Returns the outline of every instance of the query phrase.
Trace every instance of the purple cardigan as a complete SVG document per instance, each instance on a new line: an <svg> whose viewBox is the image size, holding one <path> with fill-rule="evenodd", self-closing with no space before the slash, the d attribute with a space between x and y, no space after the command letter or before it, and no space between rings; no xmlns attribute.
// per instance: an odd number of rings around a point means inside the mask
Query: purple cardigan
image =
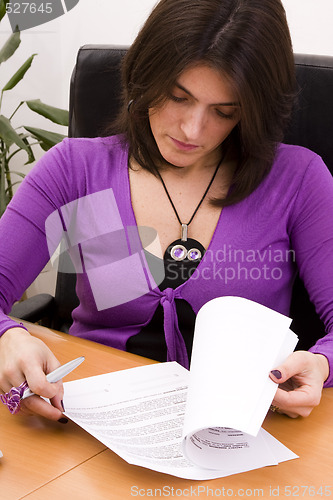
<svg viewBox="0 0 333 500"><path fill-rule="evenodd" d="M6 316L13 304L41 271L60 242L68 249L77 270L77 293L81 303L73 312L73 324L69 333L124 350L128 339L151 321L158 304L164 308L164 327L169 360L176 360L186 366L188 362L183 338L179 330L175 304L177 298L186 299L196 314L204 303L213 298L226 295L245 297L288 315L293 281L298 269L318 312L325 323L328 334L317 342L310 351L323 354L328 358L331 367L326 386L333 385L333 178L319 156L308 150L297 146L280 145L270 173L255 191L242 202L223 209L210 244L203 259L190 279L177 288L160 291L158 273L149 268L137 231L137 227L131 203L127 163L128 151L118 136L106 138L86 139L67 139L46 153L26 178L0 221L0 334L18 324Z"/></svg>

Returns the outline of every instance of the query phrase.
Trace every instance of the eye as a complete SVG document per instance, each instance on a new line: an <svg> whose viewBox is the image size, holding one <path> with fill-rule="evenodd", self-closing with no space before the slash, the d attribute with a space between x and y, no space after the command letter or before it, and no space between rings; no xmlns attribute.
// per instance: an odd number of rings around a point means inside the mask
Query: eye
<svg viewBox="0 0 333 500"><path fill-rule="evenodd" d="M172 94L171 93L169 97L173 102L180 103L184 102L186 101L186 97L182 97L176 96Z"/></svg>
<svg viewBox="0 0 333 500"><path fill-rule="evenodd" d="M219 109L217 109L215 110L217 115L222 118L227 119L233 119L235 117L235 113L233 113L227 114L223 112Z"/></svg>

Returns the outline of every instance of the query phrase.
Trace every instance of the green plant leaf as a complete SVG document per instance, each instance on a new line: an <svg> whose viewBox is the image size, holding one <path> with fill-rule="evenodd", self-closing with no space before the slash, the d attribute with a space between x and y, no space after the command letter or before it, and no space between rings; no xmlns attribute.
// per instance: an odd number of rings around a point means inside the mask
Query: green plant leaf
<svg viewBox="0 0 333 500"><path fill-rule="evenodd" d="M35 161L35 157L31 146L29 142L26 137L26 134L20 134L20 136L23 141L26 145L27 147L28 159L26 163L23 165L26 165L34 162Z"/></svg>
<svg viewBox="0 0 333 500"><path fill-rule="evenodd" d="M3 18L6 13L6 4L11 0L0 0L0 21Z"/></svg>
<svg viewBox="0 0 333 500"><path fill-rule="evenodd" d="M10 200L11 200L12 196L11 197L9 193L10 189L8 188L7 187L5 192L6 194L6 202L7 206ZM18 180L20 181L13 182L11 185L11 189L16 185L21 184L22 180Z"/></svg>
<svg viewBox="0 0 333 500"><path fill-rule="evenodd" d="M34 137L38 140L40 141L40 145L42 149L46 151L55 145L63 140L66 136L61 134L52 132L37 128L35 128L24 126L25 129Z"/></svg>
<svg viewBox="0 0 333 500"><path fill-rule="evenodd" d="M4 62L12 56L15 52L19 46L21 42L20 37L20 32L15 32L9 37L3 46L0 50L0 64Z"/></svg>
<svg viewBox="0 0 333 500"><path fill-rule="evenodd" d="M33 59L37 54L34 54L28 58L25 62L12 77L3 88L2 91L3 92L7 90L10 90L18 84L23 78L25 74L30 67L32 63Z"/></svg>
<svg viewBox="0 0 333 500"><path fill-rule="evenodd" d="M6 162L4 154L2 154L0 158L0 217L1 217L5 210L8 202L8 196L6 195L5 178L5 174Z"/></svg>
<svg viewBox="0 0 333 500"><path fill-rule="evenodd" d="M9 120L5 116L1 115L0 116L0 136L9 148L14 142L19 148L23 149L29 154L28 150L26 145L19 135L12 126Z"/></svg>
<svg viewBox="0 0 333 500"><path fill-rule="evenodd" d="M26 101L26 103L31 110L41 115L55 123L61 125L68 126L69 122L69 111L65 110L59 108L53 107L44 103L39 99L34 100Z"/></svg>
<svg viewBox="0 0 333 500"><path fill-rule="evenodd" d="M27 174L21 173L23 172L15 171L11 170L10 173L13 174L14 174L24 179L26 175ZM18 180L17 182L19 182Z"/></svg>

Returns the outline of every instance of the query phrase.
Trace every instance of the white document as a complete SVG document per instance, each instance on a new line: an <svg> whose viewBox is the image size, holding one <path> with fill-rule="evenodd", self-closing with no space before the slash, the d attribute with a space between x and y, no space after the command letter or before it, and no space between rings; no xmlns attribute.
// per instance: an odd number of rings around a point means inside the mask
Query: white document
<svg viewBox="0 0 333 500"><path fill-rule="evenodd" d="M295 346L296 337L289 329L290 319L250 301L233 297L226 297L208 302L199 312L196 324L192 359L190 372L174 362L150 365L97 376L65 383L64 403L67 416L115 452L129 463L183 478L200 480L221 477L279 463L298 457L260 427L278 387L268 377L270 370L274 368L290 354Z"/></svg>
<svg viewBox="0 0 333 500"><path fill-rule="evenodd" d="M196 320L191 363L188 398L189 406L194 410L185 417L184 435L191 431L217 425L223 420L225 426L234 427L252 435L257 434L277 389L277 385L268 377L270 370L277 367L295 348L298 338L289 328L292 319L257 303L240 297L220 297L207 302L199 311Z"/></svg>

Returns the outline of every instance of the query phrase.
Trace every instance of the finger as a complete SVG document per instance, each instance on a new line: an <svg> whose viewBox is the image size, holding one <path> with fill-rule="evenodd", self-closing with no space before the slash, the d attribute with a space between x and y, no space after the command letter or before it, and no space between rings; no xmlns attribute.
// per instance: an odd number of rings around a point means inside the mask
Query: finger
<svg viewBox="0 0 333 500"><path fill-rule="evenodd" d="M33 393L42 397L49 399L52 406L56 408L61 412L63 412L63 407L62 403L64 392L63 384L61 380L55 383L51 383L47 381L46 376L42 371L41 375L39 372L31 375L33 378L33 382L30 382L30 375L27 377L29 381L29 387ZM39 406L35 406L33 395L25 399L27 400L32 399L32 407L30 401L26 406L30 409L36 408L38 412L43 407ZM42 405L47 414L42 413L44 417L50 414L50 409ZM55 419L58 413L53 412L53 418Z"/></svg>
<svg viewBox="0 0 333 500"><path fill-rule="evenodd" d="M5 393L9 392L12 387L17 387L25 381L25 377L23 372L20 368L18 369L17 365L6 359L1 364L2 373L0 379L0 387L2 392Z"/></svg>
<svg viewBox="0 0 333 500"><path fill-rule="evenodd" d="M296 389L293 391L287 392L283 390L278 388L272 404L278 407L279 411L284 413L293 418L295 418L299 416L306 417L310 414L313 409L315 405L312 404L311 399L308 392L300 388Z"/></svg>
<svg viewBox="0 0 333 500"><path fill-rule="evenodd" d="M277 405L277 401L273 400L271 405L270 410L275 413L286 415L292 418L296 418L300 415L298 413L289 409L287 409L280 407Z"/></svg>
<svg viewBox="0 0 333 500"><path fill-rule="evenodd" d="M27 411L30 413L37 414L48 419L53 420L58 420L63 417L62 411L39 397L34 395L27 398L21 401L21 405L22 409Z"/></svg>
<svg viewBox="0 0 333 500"><path fill-rule="evenodd" d="M295 375L303 372L307 370L308 366L308 355L312 354L304 351L298 351L293 353L287 358L285 362L270 372L270 378L275 382L279 384L283 383Z"/></svg>
<svg viewBox="0 0 333 500"><path fill-rule="evenodd" d="M38 414L41 416L54 420L59 420L62 416L63 407L61 403L61 399L63 396L63 387L60 381L60 385L59 389L60 393L58 396L59 399L53 398L53 404L48 402L36 395L29 396L25 398L18 402L18 406L15 408L15 412L20 411L27 414ZM7 405L9 408L9 400ZM11 405L11 410L14 409Z"/></svg>
<svg viewBox="0 0 333 500"><path fill-rule="evenodd" d="M291 418L306 417L311 413L312 409L310 408L303 408L289 409L279 408L274 412L281 414L286 415Z"/></svg>
<svg viewBox="0 0 333 500"><path fill-rule="evenodd" d="M41 391L45 393L44 394L38 394L36 392L32 391L37 396L42 396L40 397L49 399L50 403L61 411L65 411L63 409L63 402L62 404L64 394L64 390L62 381L58 381L60 382L50 384L53 386L52 389L52 394L56 393L55 394L54 396L49 396L43 395L45 394L46 391ZM33 396L29 396L26 398L24 398L24 401L27 400Z"/></svg>
<svg viewBox="0 0 333 500"><path fill-rule="evenodd" d="M275 413L286 415L292 418L296 418L300 416L299 412L300 408L286 408L282 407L280 403L274 399L270 408L271 411Z"/></svg>
<svg viewBox="0 0 333 500"><path fill-rule="evenodd" d="M288 416L289 417L295 419L299 417L300 417L300 415L299 413L295 413L287 410L280 409L275 412L277 413Z"/></svg>
<svg viewBox="0 0 333 500"><path fill-rule="evenodd" d="M56 384L60 384L60 388L57 393L55 397L51 398L50 401L53 406L57 408L62 412L65 411L63 403L64 394L64 390L62 382L61 381Z"/></svg>
<svg viewBox="0 0 333 500"><path fill-rule="evenodd" d="M7 393L14 387L19 387L25 380L24 375L22 374L16 374L16 376L10 379L8 378L3 378L1 382L1 386L0 393L2 394Z"/></svg>
<svg viewBox="0 0 333 500"><path fill-rule="evenodd" d="M50 351L50 354L47 358L45 362L40 364L37 363L32 365L26 366L25 373L28 384L30 389L34 394L39 395L46 398L51 399L58 395L62 397L63 393L63 389L62 382L60 381L56 383L50 383L47 379L47 374L48 374L60 366L60 363Z"/></svg>
<svg viewBox="0 0 333 500"><path fill-rule="evenodd" d="M295 407L301 407L309 405L310 399L309 390L303 387L299 387L291 391L286 391L280 388L278 388L274 397L275 404L280 407L288 408Z"/></svg>
<svg viewBox="0 0 333 500"><path fill-rule="evenodd" d="M61 403L64 391L62 381L58 381L57 383L51 383L47 381L46 376L41 366L36 365L29 367L26 374L26 378L30 389L36 396L30 396L21 400L21 411L31 414L36 413L47 418L54 420L58 420L62 415L63 407ZM51 370L48 369L48 372L59 366L59 362L55 358L50 361ZM20 382L18 378L15 377L14 386L18 387ZM50 403L45 401L37 396L41 396L50 400ZM21 373L21 379L26 379Z"/></svg>
<svg viewBox="0 0 333 500"><path fill-rule="evenodd" d="M18 389L18 393L22 395L22 391L21 388L25 380L24 374L18 371L14 373L10 373L4 377L2 377L0 393L5 395L3 402L7 401L8 403L7 406L10 407L11 403L8 402L12 400L13 392L12 392L14 388Z"/></svg>
<svg viewBox="0 0 333 500"><path fill-rule="evenodd" d="M34 394L50 399L63 392L62 385L61 381L55 383L51 383L47 381L46 374L40 369L36 368L36 369L30 371L26 374L28 385L30 389Z"/></svg>

